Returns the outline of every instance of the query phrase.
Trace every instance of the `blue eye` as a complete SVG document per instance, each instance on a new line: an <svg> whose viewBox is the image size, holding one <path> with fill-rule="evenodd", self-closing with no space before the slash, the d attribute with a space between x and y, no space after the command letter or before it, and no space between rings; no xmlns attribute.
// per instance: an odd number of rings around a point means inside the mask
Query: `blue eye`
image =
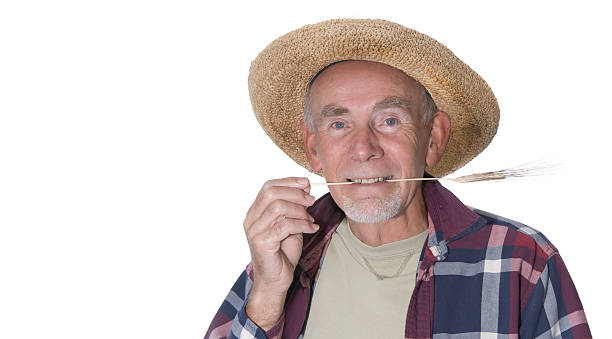
<svg viewBox="0 0 612 339"><path fill-rule="evenodd" d="M344 122L337 121L337 122L332 123L332 127L336 129L340 129L344 127Z"/></svg>
<svg viewBox="0 0 612 339"><path fill-rule="evenodd" d="M385 120L385 124L388 126L393 126L397 124L397 122L398 122L396 118L389 118Z"/></svg>

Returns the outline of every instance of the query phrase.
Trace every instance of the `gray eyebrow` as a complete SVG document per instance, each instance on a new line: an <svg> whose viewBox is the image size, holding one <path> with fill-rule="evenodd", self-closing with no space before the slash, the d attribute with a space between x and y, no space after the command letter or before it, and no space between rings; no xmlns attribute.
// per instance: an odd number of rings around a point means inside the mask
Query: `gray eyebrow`
<svg viewBox="0 0 612 339"><path fill-rule="evenodd" d="M372 110L373 112L384 109L389 108L400 108L410 112L414 106L411 100L399 97L392 96L394 97L388 97L379 102L375 104Z"/></svg>
<svg viewBox="0 0 612 339"><path fill-rule="evenodd" d="M321 113L321 118L324 118L336 116L345 114L349 112L350 111L346 108L333 105L327 105L322 108Z"/></svg>

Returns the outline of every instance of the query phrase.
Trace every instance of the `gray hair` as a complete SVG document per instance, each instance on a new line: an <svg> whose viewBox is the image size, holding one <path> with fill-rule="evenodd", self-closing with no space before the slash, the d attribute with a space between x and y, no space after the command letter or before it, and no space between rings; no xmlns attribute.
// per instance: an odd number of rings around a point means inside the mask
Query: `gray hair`
<svg viewBox="0 0 612 339"><path fill-rule="evenodd" d="M434 115L438 110L436 105L431 96L424 86L419 83L422 91L421 94L421 110L422 114L421 118L423 126L430 123ZM308 129L313 132L315 131L315 126L313 114L310 103L311 99L311 89L312 85L317 77L325 70L338 62L336 62L327 66L318 72L312 79L307 86L305 98L303 120Z"/></svg>

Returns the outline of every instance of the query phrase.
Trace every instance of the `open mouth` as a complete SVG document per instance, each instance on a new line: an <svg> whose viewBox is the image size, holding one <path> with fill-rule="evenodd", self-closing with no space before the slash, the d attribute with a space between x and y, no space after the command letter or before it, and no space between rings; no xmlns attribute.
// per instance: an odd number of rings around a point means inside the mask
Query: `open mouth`
<svg viewBox="0 0 612 339"><path fill-rule="evenodd" d="M386 177L366 178L358 178L346 179L350 182L353 182L361 184L369 184L384 181L389 180L393 177L391 176L386 176Z"/></svg>

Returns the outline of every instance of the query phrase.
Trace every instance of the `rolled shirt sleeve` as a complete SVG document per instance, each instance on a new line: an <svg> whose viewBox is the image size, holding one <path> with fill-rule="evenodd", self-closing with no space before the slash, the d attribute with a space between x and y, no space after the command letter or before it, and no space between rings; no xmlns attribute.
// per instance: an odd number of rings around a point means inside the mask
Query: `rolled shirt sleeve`
<svg viewBox="0 0 612 339"><path fill-rule="evenodd" d="M260 328L247 316L245 308L252 288L253 282L249 274L250 263L236 281L217 312L203 339L238 338L248 338L275 339L281 337L284 326L285 315L283 313L278 321L272 328L265 332Z"/></svg>

